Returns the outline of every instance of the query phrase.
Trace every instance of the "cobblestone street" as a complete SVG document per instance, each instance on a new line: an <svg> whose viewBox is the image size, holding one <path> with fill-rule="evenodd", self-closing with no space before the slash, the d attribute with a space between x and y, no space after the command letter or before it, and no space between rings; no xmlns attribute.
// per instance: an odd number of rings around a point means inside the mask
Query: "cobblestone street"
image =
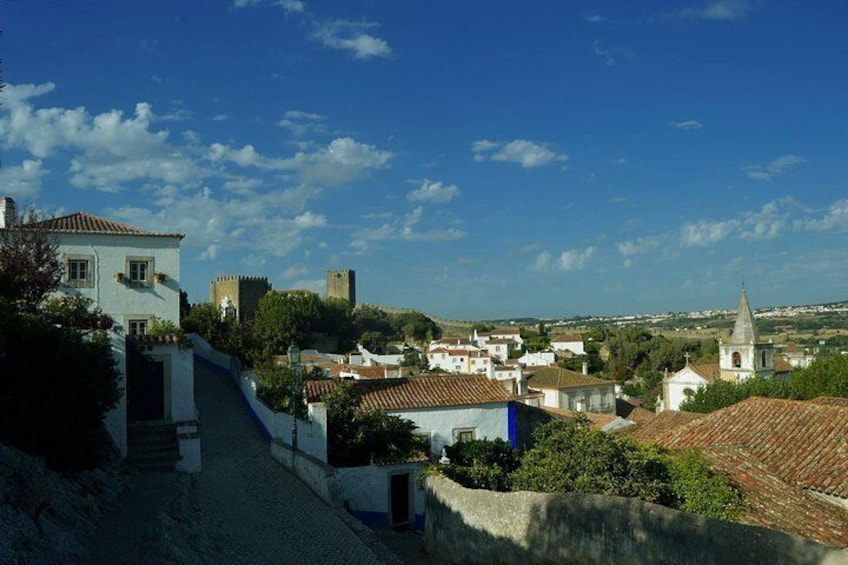
<svg viewBox="0 0 848 565"><path fill-rule="evenodd" d="M267 442L251 418L236 389L226 376L196 363L195 368L197 406L200 412L203 456L203 472L193 475L170 473L145 473L131 477L131 488L105 517L91 548L92 563L310 563L371 563L400 562L379 541L374 533L340 511L331 509L298 480L270 457Z"/></svg>

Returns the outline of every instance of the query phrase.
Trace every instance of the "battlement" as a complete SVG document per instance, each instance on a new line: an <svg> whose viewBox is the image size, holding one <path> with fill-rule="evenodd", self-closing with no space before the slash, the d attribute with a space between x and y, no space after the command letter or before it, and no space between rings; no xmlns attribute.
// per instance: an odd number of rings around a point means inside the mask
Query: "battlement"
<svg viewBox="0 0 848 565"><path fill-rule="evenodd" d="M326 270L326 294L327 298L339 298L347 300L354 307L356 303L356 279L354 270L346 269Z"/></svg>
<svg viewBox="0 0 848 565"><path fill-rule="evenodd" d="M225 275L223 276L217 276L212 282L237 281L260 282L268 283L268 280L266 276L242 275Z"/></svg>

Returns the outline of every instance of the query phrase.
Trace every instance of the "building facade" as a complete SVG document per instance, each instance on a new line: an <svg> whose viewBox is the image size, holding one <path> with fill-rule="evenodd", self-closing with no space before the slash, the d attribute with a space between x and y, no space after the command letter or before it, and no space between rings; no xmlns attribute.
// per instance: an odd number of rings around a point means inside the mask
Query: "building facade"
<svg viewBox="0 0 848 565"><path fill-rule="evenodd" d="M271 290L271 286L266 277L258 276L219 276L210 283L210 302L225 312L229 308L234 308L233 314L241 322L252 319L257 311L260 299Z"/></svg>

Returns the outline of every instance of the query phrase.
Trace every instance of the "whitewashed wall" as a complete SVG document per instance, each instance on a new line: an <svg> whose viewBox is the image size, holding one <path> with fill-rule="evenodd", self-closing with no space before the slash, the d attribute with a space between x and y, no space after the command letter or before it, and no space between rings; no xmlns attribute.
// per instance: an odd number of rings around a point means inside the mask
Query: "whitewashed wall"
<svg viewBox="0 0 848 565"><path fill-rule="evenodd" d="M686 366L669 379L667 383L668 398L664 400L663 405L665 410L679 410L680 404L688 398L684 393L684 389L690 388L693 392L707 385L707 381L688 366Z"/></svg>
<svg viewBox="0 0 848 565"><path fill-rule="evenodd" d="M486 438L491 439L499 438L509 442L508 427L508 411L506 402L480 405L393 410L387 412L411 420L419 427L416 433L429 433L431 438L431 456L437 456L444 446L454 444L454 430L472 428L476 429L476 439L482 439Z"/></svg>
<svg viewBox="0 0 848 565"><path fill-rule="evenodd" d="M423 468L423 463L400 463L387 465L373 465L358 467L337 468L335 476L341 489L345 507L356 517L368 526L379 528L391 527L390 504L390 476L398 474L409 474L412 494L410 504L410 520L418 524L422 524L425 504L425 493L419 479L420 473Z"/></svg>

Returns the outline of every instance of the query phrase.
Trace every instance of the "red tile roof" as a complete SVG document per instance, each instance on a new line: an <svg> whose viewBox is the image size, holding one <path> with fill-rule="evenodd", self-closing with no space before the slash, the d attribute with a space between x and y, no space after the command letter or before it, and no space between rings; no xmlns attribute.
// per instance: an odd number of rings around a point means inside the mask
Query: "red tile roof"
<svg viewBox="0 0 848 565"><path fill-rule="evenodd" d="M689 368L695 372L706 380L711 383L720 380L721 371L719 363L704 363L706 364L689 365Z"/></svg>
<svg viewBox="0 0 848 565"><path fill-rule="evenodd" d="M617 420L618 416L611 414L606 414L590 412L579 412L566 409L543 406L540 409L558 419L574 419L581 415L586 417L589 421L593 429L600 429L609 424Z"/></svg>
<svg viewBox="0 0 848 565"><path fill-rule="evenodd" d="M653 419L656 417L656 413L623 399L616 399L616 414L621 417L635 423L642 423Z"/></svg>
<svg viewBox="0 0 848 565"><path fill-rule="evenodd" d="M775 373L786 373L791 372L794 368L784 356L780 355L775 355L774 358Z"/></svg>
<svg viewBox="0 0 848 565"><path fill-rule="evenodd" d="M551 343L560 342L578 342L582 343L583 341L582 336L573 334L568 335L555 335L550 338Z"/></svg>
<svg viewBox="0 0 848 565"><path fill-rule="evenodd" d="M614 382L612 381L601 379L560 367L553 366L536 371L534 375L528 380L528 386L532 388L558 389L605 385L614 386Z"/></svg>
<svg viewBox="0 0 848 565"><path fill-rule="evenodd" d="M825 501L799 487L788 485L744 448L728 446L706 448L703 453L712 466L729 474L731 481L743 495L746 507L740 522L770 528L798 535L839 548L848 547L848 510Z"/></svg>
<svg viewBox="0 0 848 565"><path fill-rule="evenodd" d="M672 448L698 447L702 448L732 446L745 448L760 462L787 483L842 498L848 498L848 408L842 406L768 398L752 397L739 403L704 416L688 424L656 436L657 442ZM644 425L650 426L655 420Z"/></svg>
<svg viewBox="0 0 848 565"><path fill-rule="evenodd" d="M490 380L484 376L464 375L460 376L450 375L407 378L402 378L352 382L363 394L361 408L368 410L396 410L412 408L445 407L509 402L515 398L498 381ZM308 402L315 402L338 385L334 379L324 381L305 381Z"/></svg>
<svg viewBox="0 0 848 565"><path fill-rule="evenodd" d="M628 436L638 442L646 442L657 441L657 438L668 432L705 416L704 414L688 412L669 411L665 411L658 414L652 419L616 431L616 433L620 433Z"/></svg>
<svg viewBox="0 0 848 565"><path fill-rule="evenodd" d="M42 228L53 232L66 233L149 236L184 238L184 233L158 233L152 232L88 214L84 212L79 212L74 214L49 219L26 225L29 227Z"/></svg>

